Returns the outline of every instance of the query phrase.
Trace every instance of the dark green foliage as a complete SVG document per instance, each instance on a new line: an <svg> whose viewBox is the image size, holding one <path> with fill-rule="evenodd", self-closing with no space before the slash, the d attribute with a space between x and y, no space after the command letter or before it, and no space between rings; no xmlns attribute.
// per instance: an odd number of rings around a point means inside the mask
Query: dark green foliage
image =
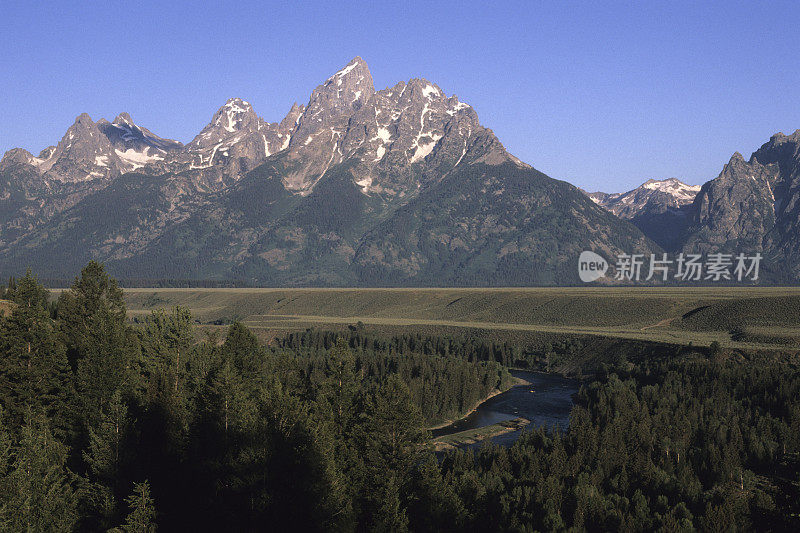
<svg viewBox="0 0 800 533"><path fill-rule="evenodd" d="M156 514L154 502L150 494L149 482L145 481L141 483L135 483L133 493L125 500L130 510L122 530L126 533L155 533L157 529L155 520Z"/></svg>
<svg viewBox="0 0 800 533"><path fill-rule="evenodd" d="M8 297L17 304L9 316L0 318L0 376L0 397L3 403L5 418L10 427L19 427L27 411L44 409L52 421L53 430L61 437L67 432L72 421L72 402L74 398L72 373L67 360L65 348L59 338L57 329L48 312L48 293L29 273L8 289Z"/></svg>
<svg viewBox="0 0 800 533"><path fill-rule="evenodd" d="M0 463L3 469L0 485L0 523L5 531L29 531L56 532L71 531L79 517L78 506L77 481L73 473L66 468L67 448L56 439L50 431L46 417L29 409L15 445L11 447L4 423L0 427L0 454L4 456Z"/></svg>
<svg viewBox="0 0 800 533"><path fill-rule="evenodd" d="M626 529L638 531L699 529L713 531L751 528L793 530L788 514L775 513L780 490L769 482L797 471L798 440L800 376L795 365L763 361L758 366L696 359L640 364L624 381L615 374L582 389L571 417L569 430L563 436L538 430L520 439L511 449L489 448L474 455L456 451L443 460L445 477L451 479L469 508L476 513L476 528L491 529L484 517L491 517L497 529L514 529L523 525L544 530L572 527L602 531ZM799 494L797 485L791 489L794 499Z"/></svg>
<svg viewBox="0 0 800 533"><path fill-rule="evenodd" d="M126 310L121 291L115 280L109 277L101 264L92 261L82 271L70 290L63 292L59 298L57 310L62 333L70 361L76 371L76 385L81 401L81 408L92 425L99 420L100 414L116 391L125 387L130 377L131 362L137 350L134 333L126 323Z"/></svg>

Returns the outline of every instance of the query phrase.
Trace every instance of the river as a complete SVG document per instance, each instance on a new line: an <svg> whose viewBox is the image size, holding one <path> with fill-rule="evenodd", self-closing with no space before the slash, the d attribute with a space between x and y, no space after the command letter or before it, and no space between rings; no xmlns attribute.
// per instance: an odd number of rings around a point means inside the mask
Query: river
<svg viewBox="0 0 800 533"><path fill-rule="evenodd" d="M530 420L530 425L522 429L497 436L491 439L496 444L511 445L519 436L522 431L542 425L549 427L558 424L562 429L567 427L574 394L578 392L581 384L579 380L567 378L558 375L516 370L512 370L511 374L530 383L517 385L503 393L493 397L482 403L469 415L447 426L431 431L435 437L486 426L521 417Z"/></svg>

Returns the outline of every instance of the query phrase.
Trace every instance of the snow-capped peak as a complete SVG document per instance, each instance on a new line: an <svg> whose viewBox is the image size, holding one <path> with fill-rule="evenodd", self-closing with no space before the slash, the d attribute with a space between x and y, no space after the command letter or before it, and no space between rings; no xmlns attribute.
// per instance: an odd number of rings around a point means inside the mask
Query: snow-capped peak
<svg viewBox="0 0 800 533"><path fill-rule="evenodd" d="M244 116L253 112L251 105L246 101L239 98L231 98L226 103L215 118L214 124L222 127L227 131L231 133L237 131L242 124Z"/></svg>
<svg viewBox="0 0 800 533"><path fill-rule="evenodd" d="M692 201L702 187L697 185L689 185L680 181L676 178L669 178L662 180L657 180L651 179L644 183L641 187L647 189L655 191L660 191L671 195L680 201L685 200Z"/></svg>

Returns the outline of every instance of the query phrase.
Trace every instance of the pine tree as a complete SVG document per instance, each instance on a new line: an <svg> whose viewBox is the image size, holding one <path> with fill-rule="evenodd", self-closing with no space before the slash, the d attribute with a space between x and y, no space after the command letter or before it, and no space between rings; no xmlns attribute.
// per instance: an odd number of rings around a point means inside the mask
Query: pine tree
<svg viewBox="0 0 800 533"><path fill-rule="evenodd" d="M57 313L70 360L77 368L77 388L82 401L82 412L88 426L96 425L99 420L101 409L105 408L114 392L127 386L129 382L131 363L138 348L133 331L126 326L126 310L122 293L114 279L108 276L101 264L92 261L83 269L70 290L63 292L58 300Z"/></svg>
<svg viewBox="0 0 800 533"><path fill-rule="evenodd" d="M422 443L427 439L427 432L422 429L423 421L419 408L412 400L409 389L397 374L391 374L377 391L372 395L363 418L357 429L359 454L363 464L362 471L356 474L364 483L361 506L363 515L362 519L374 524L373 528L406 528L407 514L402 505L413 467L421 458L423 453Z"/></svg>
<svg viewBox="0 0 800 533"><path fill-rule="evenodd" d="M230 360L241 374L255 378L264 370L264 366L266 359L266 354L254 334L247 328L239 322L236 322L229 327L225 341L222 346L222 354L223 358ZM258 382L254 378L253 382Z"/></svg>
<svg viewBox="0 0 800 533"><path fill-rule="evenodd" d="M362 442L365 446L364 456L368 463L378 470L388 469L397 472L402 480L421 454L421 445L427 438L427 433L423 428L424 424L419 407L413 402L409 389L397 374L391 374L373 396L366 414L366 419L362 427Z"/></svg>
<svg viewBox="0 0 800 533"><path fill-rule="evenodd" d="M155 504L153 499L150 494L150 488L149 483L146 479L143 483L134 483L133 493L125 500L130 510L122 530L126 533L155 533L157 529Z"/></svg>
<svg viewBox="0 0 800 533"><path fill-rule="evenodd" d="M56 327L47 310L47 292L29 272L15 286L11 296L16 305L9 316L0 318L0 353L4 354L0 361L0 399L6 407L7 422L13 431L20 427L28 409L44 409L53 422L53 429L61 437L70 429L72 406L74 399L74 378L66 357L65 348L58 338Z"/></svg>
<svg viewBox="0 0 800 533"><path fill-rule="evenodd" d="M120 472L125 452L125 444L130 424L127 413L127 407L122 400L121 394L118 390L112 397L107 409L103 411L99 424L89 430L89 448L83 452L83 458L88 468L91 495L88 499L92 519L97 520L98 528L106 529L113 521L117 508L117 500L119 496Z"/></svg>
<svg viewBox="0 0 800 533"><path fill-rule="evenodd" d="M60 532L72 530L78 518L78 500L75 488L75 476L66 467L67 449L53 437L43 414L29 411L26 417L26 422L22 429L19 443L13 450L14 461L9 472L3 481L3 507L4 515L0 521L9 524L9 531L25 531Z"/></svg>
<svg viewBox="0 0 800 533"><path fill-rule="evenodd" d="M144 328L140 333L142 350L140 365L145 376L149 381L150 395L165 395L174 396L177 402L182 406L185 399L185 392L186 369L194 338L191 313L188 309L176 305L169 314L161 309L153 311L146 320Z"/></svg>
<svg viewBox="0 0 800 533"><path fill-rule="evenodd" d="M397 533L408 531L408 518L406 512L401 503L399 483L398 483L394 473L391 473L387 479L383 482L376 496L378 502L377 509L374 515L372 524L370 529L375 532L386 533Z"/></svg>
<svg viewBox="0 0 800 533"><path fill-rule="evenodd" d="M123 448L129 425L129 421L127 413L127 407L123 401L121 393L118 389L113 395L107 409L102 412L100 423L94 428L90 428L90 435L88 452L84 452L84 458L94 479L107 483L112 483L117 477L122 459Z"/></svg>
<svg viewBox="0 0 800 533"><path fill-rule="evenodd" d="M343 441L355 419L354 414L354 402L360 385L355 372L355 358L349 349L345 340L341 336L334 347L327 356L325 363L325 379L319 388L319 406L322 417L330 422L337 441Z"/></svg>

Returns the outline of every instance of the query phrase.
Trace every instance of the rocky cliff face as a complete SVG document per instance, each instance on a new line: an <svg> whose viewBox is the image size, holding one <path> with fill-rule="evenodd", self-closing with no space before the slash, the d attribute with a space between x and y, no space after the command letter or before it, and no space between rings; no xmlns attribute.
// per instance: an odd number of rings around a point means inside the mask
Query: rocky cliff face
<svg viewBox="0 0 800 533"><path fill-rule="evenodd" d="M746 161L739 153L735 153L718 177L704 185L692 207L692 218L684 248L739 253L763 252L765 268L777 281L792 282L800 278L800 195L800 129L791 135L776 134Z"/></svg>
<svg viewBox="0 0 800 533"><path fill-rule="evenodd" d="M717 178L705 184L699 193L692 207L690 235L683 248L704 251L717 250L732 251L764 251L763 237L775 225L775 213L772 196L772 188L778 176L778 168L774 165L763 165L753 158L749 163L737 152L731 158Z"/></svg>

